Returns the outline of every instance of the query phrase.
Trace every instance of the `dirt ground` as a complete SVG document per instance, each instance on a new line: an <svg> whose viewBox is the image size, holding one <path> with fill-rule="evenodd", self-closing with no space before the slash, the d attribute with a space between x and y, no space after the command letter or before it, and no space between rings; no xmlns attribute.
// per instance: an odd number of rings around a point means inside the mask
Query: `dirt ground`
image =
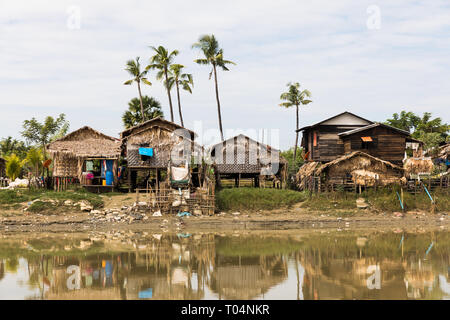
<svg viewBox="0 0 450 320"><path fill-rule="evenodd" d="M21 214L4 216L0 215L0 232L41 231L64 231L71 232L96 230L101 231L126 229L171 232L184 232L228 230L275 230L332 228L343 229L357 229L361 228L368 229L389 228L394 229L434 228L447 229L450 225L450 217L445 213L434 214L425 212L387 213L372 212L365 210L335 210L331 212L323 211L313 212L298 205L288 209L280 209L268 211L222 213L211 216L192 216L180 218L175 215L158 217L153 217L151 213L146 213L146 219L129 222L100 222L94 219L91 213L83 212L61 212L53 215L29 214ZM135 200L135 195L127 195L111 197L110 201L105 201L105 209L120 207L124 205L131 205Z"/></svg>

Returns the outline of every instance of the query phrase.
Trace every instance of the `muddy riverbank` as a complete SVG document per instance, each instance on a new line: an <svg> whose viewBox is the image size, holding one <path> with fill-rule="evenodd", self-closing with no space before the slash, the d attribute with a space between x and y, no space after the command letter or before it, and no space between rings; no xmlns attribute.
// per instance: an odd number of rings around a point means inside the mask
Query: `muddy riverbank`
<svg viewBox="0 0 450 320"><path fill-rule="evenodd" d="M249 212L222 213L211 216L186 216L181 218L175 215L167 215L156 217L149 213L135 213L128 215L118 212L114 212L106 214L97 214L82 212L61 213L52 215L28 214L4 216L0 217L0 232L39 231L65 231L69 232L99 230L119 230L123 229L171 232L189 232L205 230L273 230L304 229L334 228L341 229L416 228L448 228L450 224L450 217L444 213L434 214L425 212L387 213L375 213L368 211L351 211L315 212L299 207L284 210Z"/></svg>

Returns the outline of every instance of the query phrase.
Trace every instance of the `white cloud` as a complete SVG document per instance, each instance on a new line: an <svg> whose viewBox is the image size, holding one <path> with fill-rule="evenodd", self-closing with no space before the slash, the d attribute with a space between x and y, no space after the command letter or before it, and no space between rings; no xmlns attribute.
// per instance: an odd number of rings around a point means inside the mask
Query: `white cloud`
<svg viewBox="0 0 450 320"><path fill-rule="evenodd" d="M420 113L428 110L450 122L447 107L450 95L448 52L450 48L449 25L450 9L446 1L351 1L227 1L226 5L217 1L116 1L17 1L2 2L0 15L0 137L10 135L18 137L23 119L66 113L73 129L86 125L116 136L121 129L121 115L130 99L137 95L136 88L121 85L129 77L123 69L126 60L139 56L144 63L152 55L148 45L163 45L171 49L178 49L182 52L177 58L195 77L194 94L181 93L185 122L192 127L195 120L203 119L205 127L217 127L217 117L213 83L208 80L209 69L191 62L200 55L190 47L202 33L215 33L225 51L226 57L238 63L231 71L219 73L219 84L225 128L280 128L281 148L288 148L294 141L294 110L285 110L278 106L279 96L288 81L297 81L312 91L314 103L301 109L301 125L310 124L342 111L348 110L374 120L383 120L403 107ZM381 8L381 30L367 30L367 7L374 4ZM153 86L144 88L144 93L160 99L168 118L167 98L162 85L152 78ZM67 29L68 7L78 4L81 14L81 29Z"/></svg>

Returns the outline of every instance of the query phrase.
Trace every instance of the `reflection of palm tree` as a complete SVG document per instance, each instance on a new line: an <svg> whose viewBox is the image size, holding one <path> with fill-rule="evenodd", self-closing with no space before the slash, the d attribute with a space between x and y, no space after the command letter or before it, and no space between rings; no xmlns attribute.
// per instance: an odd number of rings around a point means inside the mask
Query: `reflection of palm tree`
<svg viewBox="0 0 450 320"><path fill-rule="evenodd" d="M19 264L17 257L13 257L6 260L5 268L6 270L7 271L11 273L17 273L18 268Z"/></svg>
<svg viewBox="0 0 450 320"><path fill-rule="evenodd" d="M4 263L3 260L0 260L0 279L1 281L4 277L5 273Z"/></svg>

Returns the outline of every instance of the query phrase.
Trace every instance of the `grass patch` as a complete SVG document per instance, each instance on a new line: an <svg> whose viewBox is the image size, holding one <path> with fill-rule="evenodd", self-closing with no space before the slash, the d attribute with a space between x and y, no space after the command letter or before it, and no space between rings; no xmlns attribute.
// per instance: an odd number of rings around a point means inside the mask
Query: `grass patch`
<svg viewBox="0 0 450 320"><path fill-rule="evenodd" d="M69 190L61 192L57 192L43 189L26 189L4 190L0 190L0 206L4 209L7 205L8 208L15 207L20 203L32 201L37 199L44 200L53 200L58 201L61 205L66 200L71 200L74 202L78 202L83 200L87 201L95 208L99 208L103 207L103 202L102 197L97 194L90 193L81 188L79 189Z"/></svg>
<svg viewBox="0 0 450 320"><path fill-rule="evenodd" d="M356 209L356 198L365 198L371 209L375 209L382 212L390 212L401 211L400 203L395 188L384 188L376 191L372 189L359 194L344 192L314 194L305 201L303 207L319 211L331 211L335 209ZM424 192L414 195L404 191L403 196L403 202L405 207L405 211L413 211L417 210L424 211L431 211L432 206L431 201L427 194ZM441 190L437 189L431 194L435 204L435 212L445 212L450 210L450 198L448 190Z"/></svg>
<svg viewBox="0 0 450 320"><path fill-rule="evenodd" d="M241 210L268 210L291 206L296 203L303 202L307 196L303 193L291 190L275 189L245 188L234 188L230 189L224 189L216 193L216 205L218 209L222 211Z"/></svg>
<svg viewBox="0 0 450 320"><path fill-rule="evenodd" d="M29 206L27 211L34 213L41 213L52 210L56 207L52 204L48 202L38 201L36 201Z"/></svg>

